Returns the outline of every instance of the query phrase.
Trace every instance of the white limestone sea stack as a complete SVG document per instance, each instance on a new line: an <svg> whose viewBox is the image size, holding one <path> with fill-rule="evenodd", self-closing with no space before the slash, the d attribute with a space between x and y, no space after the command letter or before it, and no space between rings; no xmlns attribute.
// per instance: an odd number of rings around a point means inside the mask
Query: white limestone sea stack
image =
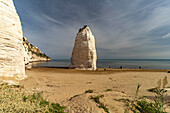
<svg viewBox="0 0 170 113"><path fill-rule="evenodd" d="M17 13L14 5L13 0L0 0L0 77L1 77L0 79L5 77L10 79L11 80L18 80L22 79L26 77L25 74L24 54L23 39L23 35L22 28L21 24L20 19Z"/></svg>
<svg viewBox="0 0 170 113"><path fill-rule="evenodd" d="M95 39L90 29L86 24L83 28L81 28L77 34L75 41L74 47L72 52L71 63L70 68L77 69L92 70L96 70L96 65L97 57L95 45Z"/></svg>

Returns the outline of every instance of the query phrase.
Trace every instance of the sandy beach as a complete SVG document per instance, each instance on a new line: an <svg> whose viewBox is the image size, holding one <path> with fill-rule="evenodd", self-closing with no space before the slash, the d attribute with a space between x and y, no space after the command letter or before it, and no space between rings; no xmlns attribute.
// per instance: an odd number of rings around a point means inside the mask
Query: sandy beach
<svg viewBox="0 0 170 113"><path fill-rule="evenodd" d="M108 107L111 113L124 113L124 107L125 103L118 101L119 99L134 98L134 97L138 83L141 84L141 89L140 87L139 95L143 96L147 96L147 98L151 99L154 97L154 93L148 92L147 89L153 88L157 86L157 81L164 78L166 76L168 77L168 81L170 81L168 70L150 70L128 69L107 69L105 72L104 69L99 69L96 71L74 70L68 69L46 68L34 68L26 71L27 78L21 81L20 84L24 86L25 89L32 91L36 90L40 92L43 91L43 96L52 102L57 102L63 105L67 106L67 110L71 113L82 112L91 112L96 113L94 112L100 113L104 112L103 109L99 109L94 101L90 99L91 96L96 95L104 95L101 101ZM166 100L170 100L170 91L167 92ZM90 89L93 90L93 93L86 93L84 92ZM169 82L167 86L170 87L170 82ZM105 90L111 89L111 91L107 91Z"/></svg>

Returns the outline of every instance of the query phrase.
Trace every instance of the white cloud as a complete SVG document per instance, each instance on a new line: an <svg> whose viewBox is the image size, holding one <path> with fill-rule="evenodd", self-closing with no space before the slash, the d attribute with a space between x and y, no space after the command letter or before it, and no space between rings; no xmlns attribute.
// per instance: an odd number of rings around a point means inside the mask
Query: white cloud
<svg viewBox="0 0 170 113"><path fill-rule="evenodd" d="M43 51L47 52L48 55L54 58L59 58L65 56L65 58L70 58L70 53L71 53L75 37L78 30L81 27L85 24L89 25L96 39L96 45L98 49L99 58L107 58L105 57L113 58L117 58L121 57L128 58L133 58L137 57L144 58L150 58L158 56L160 58L164 58L170 52L166 51L162 52L165 48L170 48L170 44L167 43L170 36L169 29L165 27L170 25L170 1L168 0L116 0L105 0L107 1L99 0L93 0L89 2L85 0L83 2L74 0L71 1L53 0L46 5L44 2L45 1L37 0L39 4L34 5L34 0L26 1L30 3L24 4L23 0L17 0L15 4L22 4L19 5L23 12L26 11L25 16L21 20L25 23L23 27L25 32L33 44L38 46ZM36 8L40 8L37 11ZM163 36L162 34L167 34ZM165 39L161 39L161 37ZM39 7L35 6L38 5ZM161 28L164 27L164 29Z"/></svg>
<svg viewBox="0 0 170 113"><path fill-rule="evenodd" d="M162 37L163 38L170 38L170 33L167 34Z"/></svg>

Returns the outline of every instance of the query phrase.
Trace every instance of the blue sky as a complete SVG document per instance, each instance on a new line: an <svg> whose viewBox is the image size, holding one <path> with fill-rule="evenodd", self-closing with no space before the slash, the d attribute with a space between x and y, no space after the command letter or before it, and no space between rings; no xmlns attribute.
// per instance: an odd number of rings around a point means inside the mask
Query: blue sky
<svg viewBox="0 0 170 113"><path fill-rule="evenodd" d="M92 32L95 37L96 41L97 54L99 59L120 59L124 58L159 59L170 59L170 0L14 0L16 8L21 20L23 28L24 34L32 44L38 47L53 59L69 59L71 56L72 50L74 43L75 37L79 29L85 25L87 25L91 28Z"/></svg>

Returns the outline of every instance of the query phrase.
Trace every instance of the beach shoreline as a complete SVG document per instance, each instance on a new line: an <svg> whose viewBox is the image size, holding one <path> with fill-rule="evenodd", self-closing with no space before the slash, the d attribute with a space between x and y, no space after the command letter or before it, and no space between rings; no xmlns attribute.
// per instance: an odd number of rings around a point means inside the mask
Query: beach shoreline
<svg viewBox="0 0 170 113"><path fill-rule="evenodd" d="M170 69L169 66L170 68L170 60L168 59L98 59L97 63L96 61L97 68L111 68L120 69L122 67L124 69L141 69L139 68L144 69ZM64 68L68 68L71 63L70 64L70 59L52 59L51 61L45 62L35 62L31 63L31 65L33 68L36 67L55 67L60 68L60 67Z"/></svg>
<svg viewBox="0 0 170 113"><path fill-rule="evenodd" d="M38 69L43 70L49 70L47 69L51 70L50 69L54 70L59 71L59 72L65 70L63 71L70 72L80 72L81 74L82 70L84 72L93 72L91 73L96 72L104 72L108 71L117 72L126 72L130 71L134 72L132 71L147 72L166 72L170 71L170 69L143 69L129 68L121 68L123 69L117 68L98 68L95 70L87 70L83 69L85 70L81 69L72 69L68 67L60 67L56 66L58 67L53 66L55 67L49 66L50 67L46 66L41 66L43 67L33 67L29 69L25 69L28 70L34 70Z"/></svg>

